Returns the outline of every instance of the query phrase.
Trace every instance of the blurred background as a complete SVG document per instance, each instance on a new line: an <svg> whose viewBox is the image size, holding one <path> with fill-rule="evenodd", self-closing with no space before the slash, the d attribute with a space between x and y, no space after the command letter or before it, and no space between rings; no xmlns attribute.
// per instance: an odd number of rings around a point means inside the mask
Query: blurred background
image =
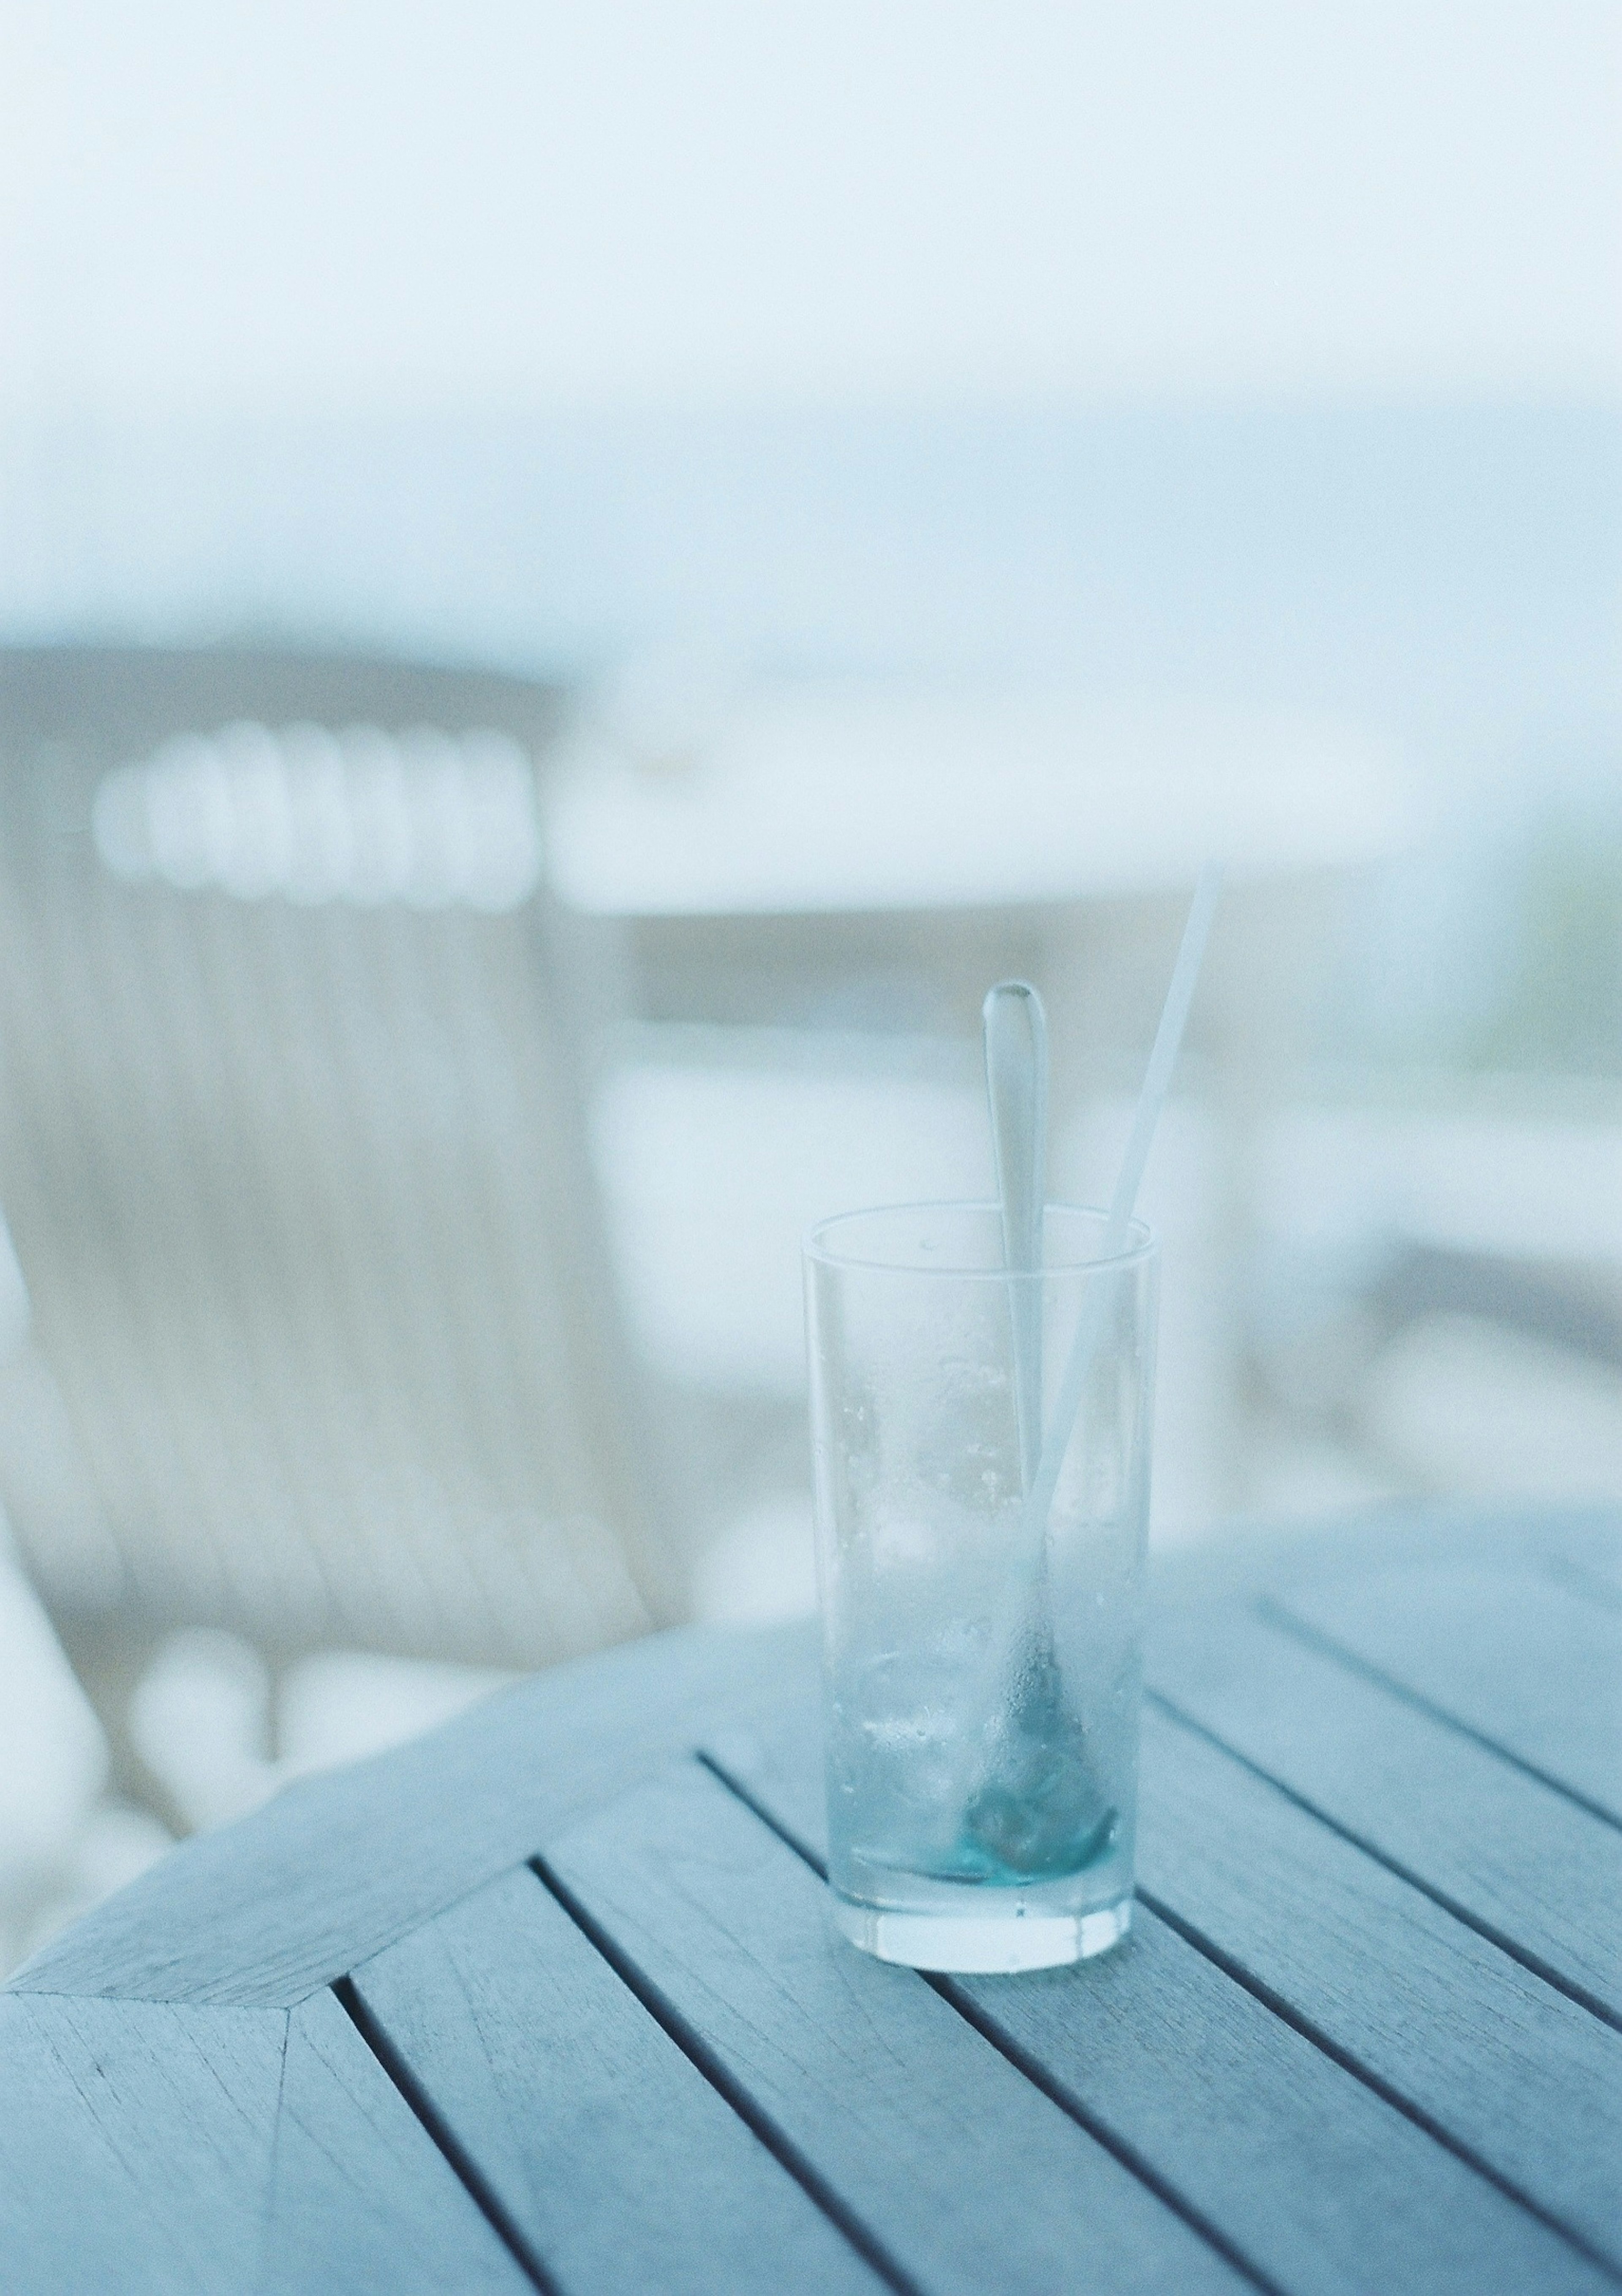
<svg viewBox="0 0 1622 2296"><path fill-rule="evenodd" d="M409 1735L508 1676L672 1620L779 1618L812 1603L797 1240L811 1218L864 1202L987 1190L979 1000L1010 972L1039 981L1054 1030L1054 1193L1106 1196L1195 871L1216 853L1229 887L1184 1064L1144 1193L1167 1250L1153 1538L1192 1542L1239 1514L1310 1520L1398 1496L1622 1498L1622 20L1607 0L1100 4L472 0L126 10L95 0L7 0L0 144L0 1968L192 1830L237 1815L292 1775Z"/></svg>

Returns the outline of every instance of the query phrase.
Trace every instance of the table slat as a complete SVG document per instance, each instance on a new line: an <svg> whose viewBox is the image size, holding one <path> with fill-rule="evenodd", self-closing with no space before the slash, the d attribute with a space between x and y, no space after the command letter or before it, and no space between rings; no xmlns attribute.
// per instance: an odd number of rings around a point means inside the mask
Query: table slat
<svg viewBox="0 0 1622 2296"><path fill-rule="evenodd" d="M1131 1945L1082 1972L944 1987L867 1961L831 1938L816 1879L761 1818L684 1752L703 1742L798 1839L819 1841L823 1819L811 1632L674 1636L558 1670L400 1753L292 1791L253 1819L188 1846L45 1951L0 1999L0 2280L10 2292L390 2291L798 2286L1140 2291L1413 2289L1591 2288L1600 2272L1532 2209L1619 2267L1622 1829L1609 1748L1622 1647L1622 1530L1599 1515L1454 1527L1412 1565L1426 1521L1388 1526L1367 1559L1295 1549L1160 1617L1151 1651L1141 1864L1150 1909ZM575 1916L517 1862L541 1849ZM326 1981L356 1967L357 2030ZM1403 2103L1487 2172L1480 2176L1397 2109Z"/></svg>
<svg viewBox="0 0 1622 2296"><path fill-rule="evenodd" d="M354 1988L553 2284L572 2296L758 2291L766 2252L774 2289L855 2295L884 2284L637 2000L527 1867L492 1884L355 1971Z"/></svg>
<svg viewBox="0 0 1622 2296"><path fill-rule="evenodd" d="M1622 2015L1622 1933L1613 1910L1622 1899L1622 1834L1483 1748L1361 1676L1237 1605L1161 1612L1151 1635L1147 1677L1153 1692L1513 1951L1612 2020Z"/></svg>
<svg viewBox="0 0 1622 2296"><path fill-rule="evenodd" d="M1320 2296L1520 2296L1528 2289L1608 2296L1615 2281L1332 2060L1142 1906L1130 1941L1094 1965L1021 1980L955 1980L953 1987L1053 2082L1116 2133L1280 2288Z"/></svg>
<svg viewBox="0 0 1622 2296"><path fill-rule="evenodd" d="M488 2226L330 1992L324 1989L291 2012L279 2111L268 2246L267 2289L391 2292L407 2288L451 2292L527 2290L529 2281Z"/></svg>
<svg viewBox="0 0 1622 2296"><path fill-rule="evenodd" d="M1275 2285L1332 2296L1385 2296L1388 2291L1518 2295L1526 2288L1599 2291L1614 2284L1561 2237L1480 2176L1142 1906L1129 1943L1089 1966L1014 1979L954 1979L947 1988L982 2025L993 2025L1041 2078L1059 2086L1181 2194ZM817 1782L802 1731L780 1734L758 1750L744 1790L820 1858L826 1836Z"/></svg>
<svg viewBox="0 0 1622 2296"><path fill-rule="evenodd" d="M291 2013L14 1995L0 1997L0 2036L8 2097L27 2097L27 2111L0 2114L0 2251L8 2296L217 2296L222 2290L416 2296L511 2296L533 2285L491 2231L329 1993Z"/></svg>
<svg viewBox="0 0 1622 2296"><path fill-rule="evenodd" d="M1593 2248L1622 2266L1622 2038L1233 1760L1151 1708L1145 1713L1138 1853L1140 1885L1323 2037Z"/></svg>
<svg viewBox="0 0 1622 2296"><path fill-rule="evenodd" d="M438 1911L526 1857L546 1829L589 1809L692 1742L693 1732L724 1714L769 1707L790 1684L815 1682L815 1636L799 1626L747 1635L707 1628L675 1631L555 1668L486 1702L422 1739L370 1760L293 1784L247 1819L188 1841L46 1947L12 1980L30 1990L282 2006L296 2004Z"/></svg>
<svg viewBox="0 0 1622 2296"><path fill-rule="evenodd" d="M1552 1580L1528 1573L1435 1569L1307 1582L1276 1595L1270 1608L1316 1632L1622 1824L1622 1615Z"/></svg>
<svg viewBox="0 0 1622 2296"><path fill-rule="evenodd" d="M1186 2296L1244 2285L1222 2259L1087 2132L1042 2094L920 1977L859 1956L831 1935L823 1886L803 1861L715 1779L692 1762L621 1800L546 1850L560 1882L706 2047L810 2171L830 2186L908 2283L936 2296L1032 2290Z"/></svg>

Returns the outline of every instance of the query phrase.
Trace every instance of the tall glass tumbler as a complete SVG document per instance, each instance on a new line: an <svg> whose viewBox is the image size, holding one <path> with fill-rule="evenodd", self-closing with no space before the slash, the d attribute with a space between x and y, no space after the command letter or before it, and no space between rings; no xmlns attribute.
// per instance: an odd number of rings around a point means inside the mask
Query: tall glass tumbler
<svg viewBox="0 0 1622 2296"><path fill-rule="evenodd" d="M1107 1949L1130 1924L1159 1250L1147 1226L1135 1222L1125 1251L1103 1258L1104 1213L1050 1204L1041 1272L1009 1273L996 1205L949 1203L857 1211L817 1226L804 1246L825 1703L830 1881L837 1924L854 1943L881 1958L927 1969L1005 1972L1069 1963Z"/></svg>

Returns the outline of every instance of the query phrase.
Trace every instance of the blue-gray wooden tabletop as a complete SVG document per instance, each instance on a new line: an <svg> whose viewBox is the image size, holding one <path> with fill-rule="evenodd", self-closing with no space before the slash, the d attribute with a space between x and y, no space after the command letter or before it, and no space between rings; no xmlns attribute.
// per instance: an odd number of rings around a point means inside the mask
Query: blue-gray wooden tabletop
<svg viewBox="0 0 1622 2296"><path fill-rule="evenodd" d="M1241 1542L1183 1570L1157 1603L1144 1722L1139 1903L1131 1940L1080 1969L1008 1979L931 1979L869 1961L833 1938L822 1904L820 1752L812 1634L676 1632L538 1677L406 1751L291 1789L251 1819L188 1845L46 1948L0 1993L0 2284L12 2296L190 2291L986 2291L1602 2292L1622 2278L1622 1517L1600 1512L1502 1519L1393 1514L1329 1538Z"/></svg>

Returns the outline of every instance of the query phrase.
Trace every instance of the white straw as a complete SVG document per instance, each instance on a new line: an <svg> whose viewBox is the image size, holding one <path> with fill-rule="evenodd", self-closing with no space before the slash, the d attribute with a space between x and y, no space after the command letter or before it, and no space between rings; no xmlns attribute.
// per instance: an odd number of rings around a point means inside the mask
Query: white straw
<svg viewBox="0 0 1622 2296"><path fill-rule="evenodd" d="M1211 862L1200 873L1155 1037L1124 1160L1113 1194L1099 1256L1105 1263L1119 1255L1126 1243L1157 1125L1178 1057L1220 890L1221 869ZM1026 1527L1030 1543L1041 1538L1076 1420L1107 1295L1107 1287L1094 1283L1089 1286L1056 1400L1054 1414L1025 1505Z"/></svg>

